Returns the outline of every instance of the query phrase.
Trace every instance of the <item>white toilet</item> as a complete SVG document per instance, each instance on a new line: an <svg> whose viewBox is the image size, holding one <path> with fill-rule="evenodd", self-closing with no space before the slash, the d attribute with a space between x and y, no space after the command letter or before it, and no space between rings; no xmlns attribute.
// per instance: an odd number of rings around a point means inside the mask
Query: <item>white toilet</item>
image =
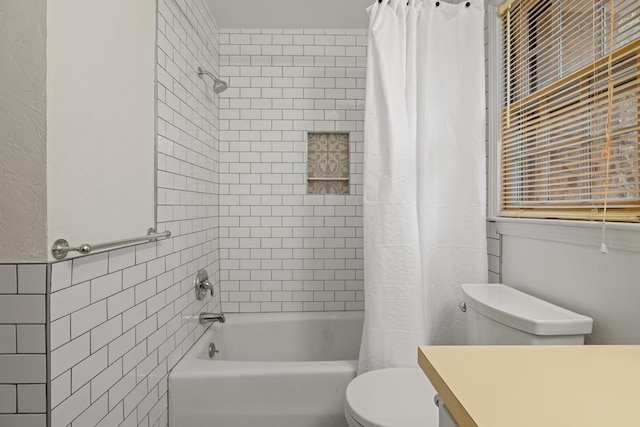
<svg viewBox="0 0 640 427"><path fill-rule="evenodd" d="M467 313L468 344L489 345L579 345L584 344L584 337L592 331L593 319L580 315L501 284L463 284L464 301L460 308ZM352 380L346 391L345 416L350 427L442 427L455 425L442 404L440 410L432 403L436 392L420 368L392 368L368 372Z"/></svg>

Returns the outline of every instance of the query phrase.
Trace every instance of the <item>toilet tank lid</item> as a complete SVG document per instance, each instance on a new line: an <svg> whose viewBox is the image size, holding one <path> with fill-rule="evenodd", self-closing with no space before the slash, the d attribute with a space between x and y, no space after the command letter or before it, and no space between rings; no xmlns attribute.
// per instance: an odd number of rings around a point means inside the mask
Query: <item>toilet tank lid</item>
<svg viewBox="0 0 640 427"><path fill-rule="evenodd" d="M466 305L487 317L513 328L536 335L548 336L555 335L583 335L592 333L593 319L589 317L573 312L512 288L503 284L463 284L462 288Z"/></svg>

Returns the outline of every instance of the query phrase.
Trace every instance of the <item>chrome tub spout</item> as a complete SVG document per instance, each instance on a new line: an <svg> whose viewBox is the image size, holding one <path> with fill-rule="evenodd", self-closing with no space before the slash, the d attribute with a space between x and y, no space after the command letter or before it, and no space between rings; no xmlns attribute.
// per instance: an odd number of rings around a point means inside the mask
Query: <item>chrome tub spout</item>
<svg viewBox="0 0 640 427"><path fill-rule="evenodd" d="M199 316L199 320L200 324L214 323L218 322L219 323L225 323L226 319L224 313L216 313L202 312Z"/></svg>

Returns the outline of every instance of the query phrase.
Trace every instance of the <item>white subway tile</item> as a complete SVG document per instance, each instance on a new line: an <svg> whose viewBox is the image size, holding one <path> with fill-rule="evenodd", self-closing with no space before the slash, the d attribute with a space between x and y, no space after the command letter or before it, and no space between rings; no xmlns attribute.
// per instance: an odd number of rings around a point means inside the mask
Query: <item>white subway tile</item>
<svg viewBox="0 0 640 427"><path fill-rule="evenodd" d="M17 293L18 286L17 275L17 266L13 264L8 264L6 265L0 265L0 294L8 294Z"/></svg>
<svg viewBox="0 0 640 427"><path fill-rule="evenodd" d="M147 386L146 381L141 381L124 399L124 411L126 416L137 407L140 402L144 399L147 394Z"/></svg>
<svg viewBox="0 0 640 427"><path fill-rule="evenodd" d="M135 246L136 256L136 264L140 264L151 260L156 257L156 243L154 242L144 244Z"/></svg>
<svg viewBox="0 0 640 427"><path fill-rule="evenodd" d="M135 343L135 330L131 330L121 335L114 340L110 342L108 347L109 363L112 363L119 358L129 351L134 347Z"/></svg>
<svg viewBox="0 0 640 427"><path fill-rule="evenodd" d="M500 241L497 239L487 239L488 251L489 255L500 256Z"/></svg>
<svg viewBox="0 0 640 427"><path fill-rule="evenodd" d="M98 277L107 273L108 269L108 253L103 253L74 259L72 263L72 284L77 284Z"/></svg>
<svg viewBox="0 0 640 427"><path fill-rule="evenodd" d="M118 427L122 423L123 419L123 404L119 402L118 406L108 408L111 412L100 421L95 427Z"/></svg>
<svg viewBox="0 0 640 427"><path fill-rule="evenodd" d="M123 270L123 288L126 289L131 287L140 283L146 279L146 264L140 264Z"/></svg>
<svg viewBox="0 0 640 427"><path fill-rule="evenodd" d="M102 300L97 303L90 305L71 314L71 338L74 339L107 320L107 307L106 300Z"/></svg>
<svg viewBox="0 0 640 427"><path fill-rule="evenodd" d="M156 279L154 278L144 282L140 284L135 286L135 300L136 304L146 300L152 296L156 294Z"/></svg>
<svg viewBox="0 0 640 427"><path fill-rule="evenodd" d="M118 337L122 335L122 320L120 316L111 319L92 329L90 333L91 341L91 352L93 353Z"/></svg>
<svg viewBox="0 0 640 427"><path fill-rule="evenodd" d="M52 380L51 387L51 404L52 408L54 408L68 397L71 395L71 370L69 370L64 373L56 378Z"/></svg>
<svg viewBox="0 0 640 427"><path fill-rule="evenodd" d="M0 424L4 427L46 427L46 418L44 414L0 414Z"/></svg>
<svg viewBox="0 0 640 427"><path fill-rule="evenodd" d="M133 390L136 385L136 378L134 373L130 373L132 374L127 374L117 382L114 386L110 388L109 393L110 409L113 409L116 405L122 401L127 394Z"/></svg>
<svg viewBox="0 0 640 427"><path fill-rule="evenodd" d="M46 353L46 348L45 325L27 325L21 324L17 326L17 353L29 353L42 354Z"/></svg>
<svg viewBox="0 0 640 427"><path fill-rule="evenodd" d="M128 247L112 251L109 252L108 262L109 266L109 272L114 272L131 266L135 264L135 247Z"/></svg>
<svg viewBox="0 0 640 427"><path fill-rule="evenodd" d="M41 323L45 323L45 299L44 295L3 295L0 299L0 324L21 323L26 324Z"/></svg>
<svg viewBox="0 0 640 427"><path fill-rule="evenodd" d="M0 354L12 354L17 352L16 325L0 325Z"/></svg>
<svg viewBox="0 0 640 427"><path fill-rule="evenodd" d="M100 372L106 368L108 363L107 358L107 349L104 348L84 359L71 369L72 387L72 393L74 393L81 387L87 383Z"/></svg>
<svg viewBox="0 0 640 427"><path fill-rule="evenodd" d="M122 367L122 360L118 359L117 361L101 372L91 380L91 395L93 400L107 392L109 389L121 379L123 374Z"/></svg>
<svg viewBox="0 0 640 427"><path fill-rule="evenodd" d="M141 322L146 318L146 303L141 303L127 310L122 314L123 324L123 330L126 331L135 326Z"/></svg>
<svg viewBox="0 0 640 427"><path fill-rule="evenodd" d="M90 354L90 341L89 334L85 334L56 349L51 352L51 378L54 378L78 363Z"/></svg>
<svg viewBox="0 0 640 427"><path fill-rule="evenodd" d="M103 418L107 415L108 411L108 398L106 395L94 402L79 416L72 422L72 427L77 427L94 426Z"/></svg>
<svg viewBox="0 0 640 427"><path fill-rule="evenodd" d="M46 355L18 354L0 354L0 384L7 384L42 383L46 381Z"/></svg>
<svg viewBox="0 0 640 427"><path fill-rule="evenodd" d="M0 414L7 413L15 413L17 410L17 386L13 384L0 384Z"/></svg>
<svg viewBox="0 0 640 427"><path fill-rule="evenodd" d="M18 266L18 292L21 294L44 294L46 290L46 265L42 264L22 264Z"/></svg>
<svg viewBox="0 0 640 427"><path fill-rule="evenodd" d="M80 414L90 406L90 394L89 385L86 385L52 410L51 419L51 427L66 427Z"/></svg>
<svg viewBox="0 0 640 427"><path fill-rule="evenodd" d="M158 365L157 353L158 352L154 351L140 362L136 367L136 375L139 381L144 378Z"/></svg>
<svg viewBox="0 0 640 427"><path fill-rule="evenodd" d="M112 296L107 299L107 308L108 318L111 318L121 313L135 305L135 300L134 289L127 289Z"/></svg>
<svg viewBox="0 0 640 427"><path fill-rule="evenodd" d="M72 259L67 261L53 263L51 269L51 292L55 292L64 288L71 286L72 268Z"/></svg>
<svg viewBox="0 0 640 427"><path fill-rule="evenodd" d="M108 297L122 290L122 271L116 271L116 272L91 280L91 301L92 303Z"/></svg>
<svg viewBox="0 0 640 427"><path fill-rule="evenodd" d="M139 343L154 332L157 328L157 317L154 315L136 325L136 342Z"/></svg>
<svg viewBox="0 0 640 427"><path fill-rule="evenodd" d="M140 403L137 409L138 417L139 420L143 418L148 418L148 414L152 408L158 400L158 391L156 387L150 391Z"/></svg>

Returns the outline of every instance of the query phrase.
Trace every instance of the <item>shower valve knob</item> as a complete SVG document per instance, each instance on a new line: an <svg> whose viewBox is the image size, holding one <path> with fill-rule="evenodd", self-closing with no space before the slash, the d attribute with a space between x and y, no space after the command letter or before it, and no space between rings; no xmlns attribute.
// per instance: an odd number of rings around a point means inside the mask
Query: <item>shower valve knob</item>
<svg viewBox="0 0 640 427"><path fill-rule="evenodd" d="M207 291L210 291L212 298L213 296L213 286L209 279L207 271L204 269L199 270L194 281L194 283L196 298L199 301L203 300L206 297Z"/></svg>

